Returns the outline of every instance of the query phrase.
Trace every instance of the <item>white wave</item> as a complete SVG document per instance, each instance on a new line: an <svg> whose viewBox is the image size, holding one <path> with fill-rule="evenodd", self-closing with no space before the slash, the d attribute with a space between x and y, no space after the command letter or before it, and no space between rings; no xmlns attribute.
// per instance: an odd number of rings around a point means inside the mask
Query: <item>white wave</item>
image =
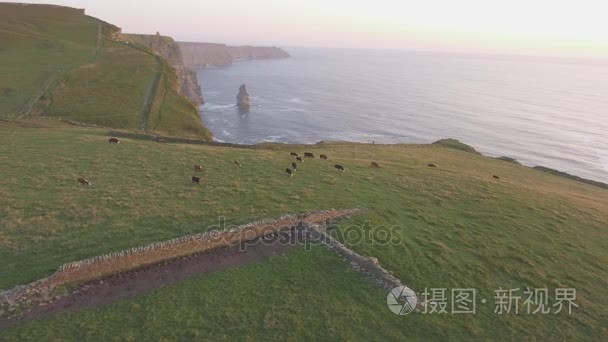
<svg viewBox="0 0 608 342"><path fill-rule="evenodd" d="M279 135L271 135L266 137L265 140L271 142L279 142L284 139L285 139L285 136Z"/></svg>
<svg viewBox="0 0 608 342"><path fill-rule="evenodd" d="M222 134L225 136L229 137L233 135L229 132L225 130L222 130Z"/></svg>
<svg viewBox="0 0 608 342"><path fill-rule="evenodd" d="M278 111L283 112L306 112L306 110L298 108L284 108L286 109L281 109Z"/></svg>
<svg viewBox="0 0 608 342"><path fill-rule="evenodd" d="M236 106L235 104L221 104L205 103L207 104L203 105L203 110L218 110L232 108Z"/></svg>
<svg viewBox="0 0 608 342"><path fill-rule="evenodd" d="M304 103L306 102L301 99L296 97L294 98L292 98L288 100L288 102L295 103Z"/></svg>

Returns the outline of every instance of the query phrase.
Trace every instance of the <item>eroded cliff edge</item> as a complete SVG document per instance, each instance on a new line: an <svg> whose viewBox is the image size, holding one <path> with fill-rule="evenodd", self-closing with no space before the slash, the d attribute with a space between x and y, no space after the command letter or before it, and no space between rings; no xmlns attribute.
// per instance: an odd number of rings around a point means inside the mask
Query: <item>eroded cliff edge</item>
<svg viewBox="0 0 608 342"><path fill-rule="evenodd" d="M154 35L136 34L122 34L121 39L145 46L162 57L174 68L179 81L179 90L182 95L199 105L204 104L201 88L198 82L196 73L189 68L184 62L183 55L179 45L171 37L163 36L159 34Z"/></svg>
<svg viewBox="0 0 608 342"><path fill-rule="evenodd" d="M226 66L230 65L237 60L264 59L281 59L291 57L288 53L282 49L277 47L234 46L229 46L224 44L206 43L182 42L176 42L182 53L183 62L185 66L190 68L216 66Z"/></svg>

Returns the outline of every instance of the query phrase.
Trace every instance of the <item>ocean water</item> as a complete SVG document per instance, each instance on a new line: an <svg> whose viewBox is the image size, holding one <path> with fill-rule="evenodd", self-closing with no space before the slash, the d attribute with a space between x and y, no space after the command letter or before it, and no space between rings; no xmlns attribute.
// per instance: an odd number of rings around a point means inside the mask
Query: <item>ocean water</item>
<svg viewBox="0 0 608 342"><path fill-rule="evenodd" d="M255 143L267 141L287 143L313 143L323 140L336 140L384 143L430 143L442 138L455 138L474 147L485 155L513 157L527 165L540 165L608 183L608 65L581 61L550 59L366 50L292 48L287 50L293 57L282 60L239 61L230 67L197 70L206 103L201 109L202 119L220 142ZM235 105L238 89L241 83L246 83L253 105L248 112L240 111Z"/></svg>

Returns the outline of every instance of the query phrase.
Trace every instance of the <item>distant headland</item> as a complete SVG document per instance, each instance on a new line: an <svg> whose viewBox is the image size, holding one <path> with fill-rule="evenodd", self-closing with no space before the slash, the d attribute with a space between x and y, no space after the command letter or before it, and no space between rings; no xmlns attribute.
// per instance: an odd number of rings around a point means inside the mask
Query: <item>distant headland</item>
<svg viewBox="0 0 608 342"><path fill-rule="evenodd" d="M288 58L291 56L285 51L278 47L235 46L229 46L224 44L208 43L184 42L177 42L182 54L183 62L186 67L193 68L215 66L230 66L234 61L241 60L264 59L277 59Z"/></svg>

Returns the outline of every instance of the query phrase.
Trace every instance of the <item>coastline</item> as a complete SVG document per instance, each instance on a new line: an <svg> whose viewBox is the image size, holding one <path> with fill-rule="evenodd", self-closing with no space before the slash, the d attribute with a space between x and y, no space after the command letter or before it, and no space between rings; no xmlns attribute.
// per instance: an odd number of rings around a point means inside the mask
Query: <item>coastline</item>
<svg viewBox="0 0 608 342"><path fill-rule="evenodd" d="M120 137L155 141L159 138L163 138L169 143L176 143L202 145L246 149L274 149L287 146L298 148L302 148L327 144L371 145L370 143L346 141L333 141L323 140L312 144L302 143L294 143L262 142L254 144L243 144L217 141L214 137L213 141L199 139L180 137L174 137L155 134L130 132L117 130L109 130L108 136ZM551 168L538 165L527 165L519 163L515 158L507 158L511 160L504 160L503 157L494 157L482 154L470 146L461 143L454 139L445 139L448 140L454 140L463 146L469 147L467 148L461 148L442 144L438 141L430 143L415 144L411 143L377 144L372 144L379 146L397 146L401 145L416 146L426 146L439 145L443 148L447 148L459 150L466 153L472 153L480 155L486 158L501 160L506 163L511 163L542 172L549 173L559 177L565 178L597 187L603 188L608 190L608 183L580 177L572 174Z"/></svg>

